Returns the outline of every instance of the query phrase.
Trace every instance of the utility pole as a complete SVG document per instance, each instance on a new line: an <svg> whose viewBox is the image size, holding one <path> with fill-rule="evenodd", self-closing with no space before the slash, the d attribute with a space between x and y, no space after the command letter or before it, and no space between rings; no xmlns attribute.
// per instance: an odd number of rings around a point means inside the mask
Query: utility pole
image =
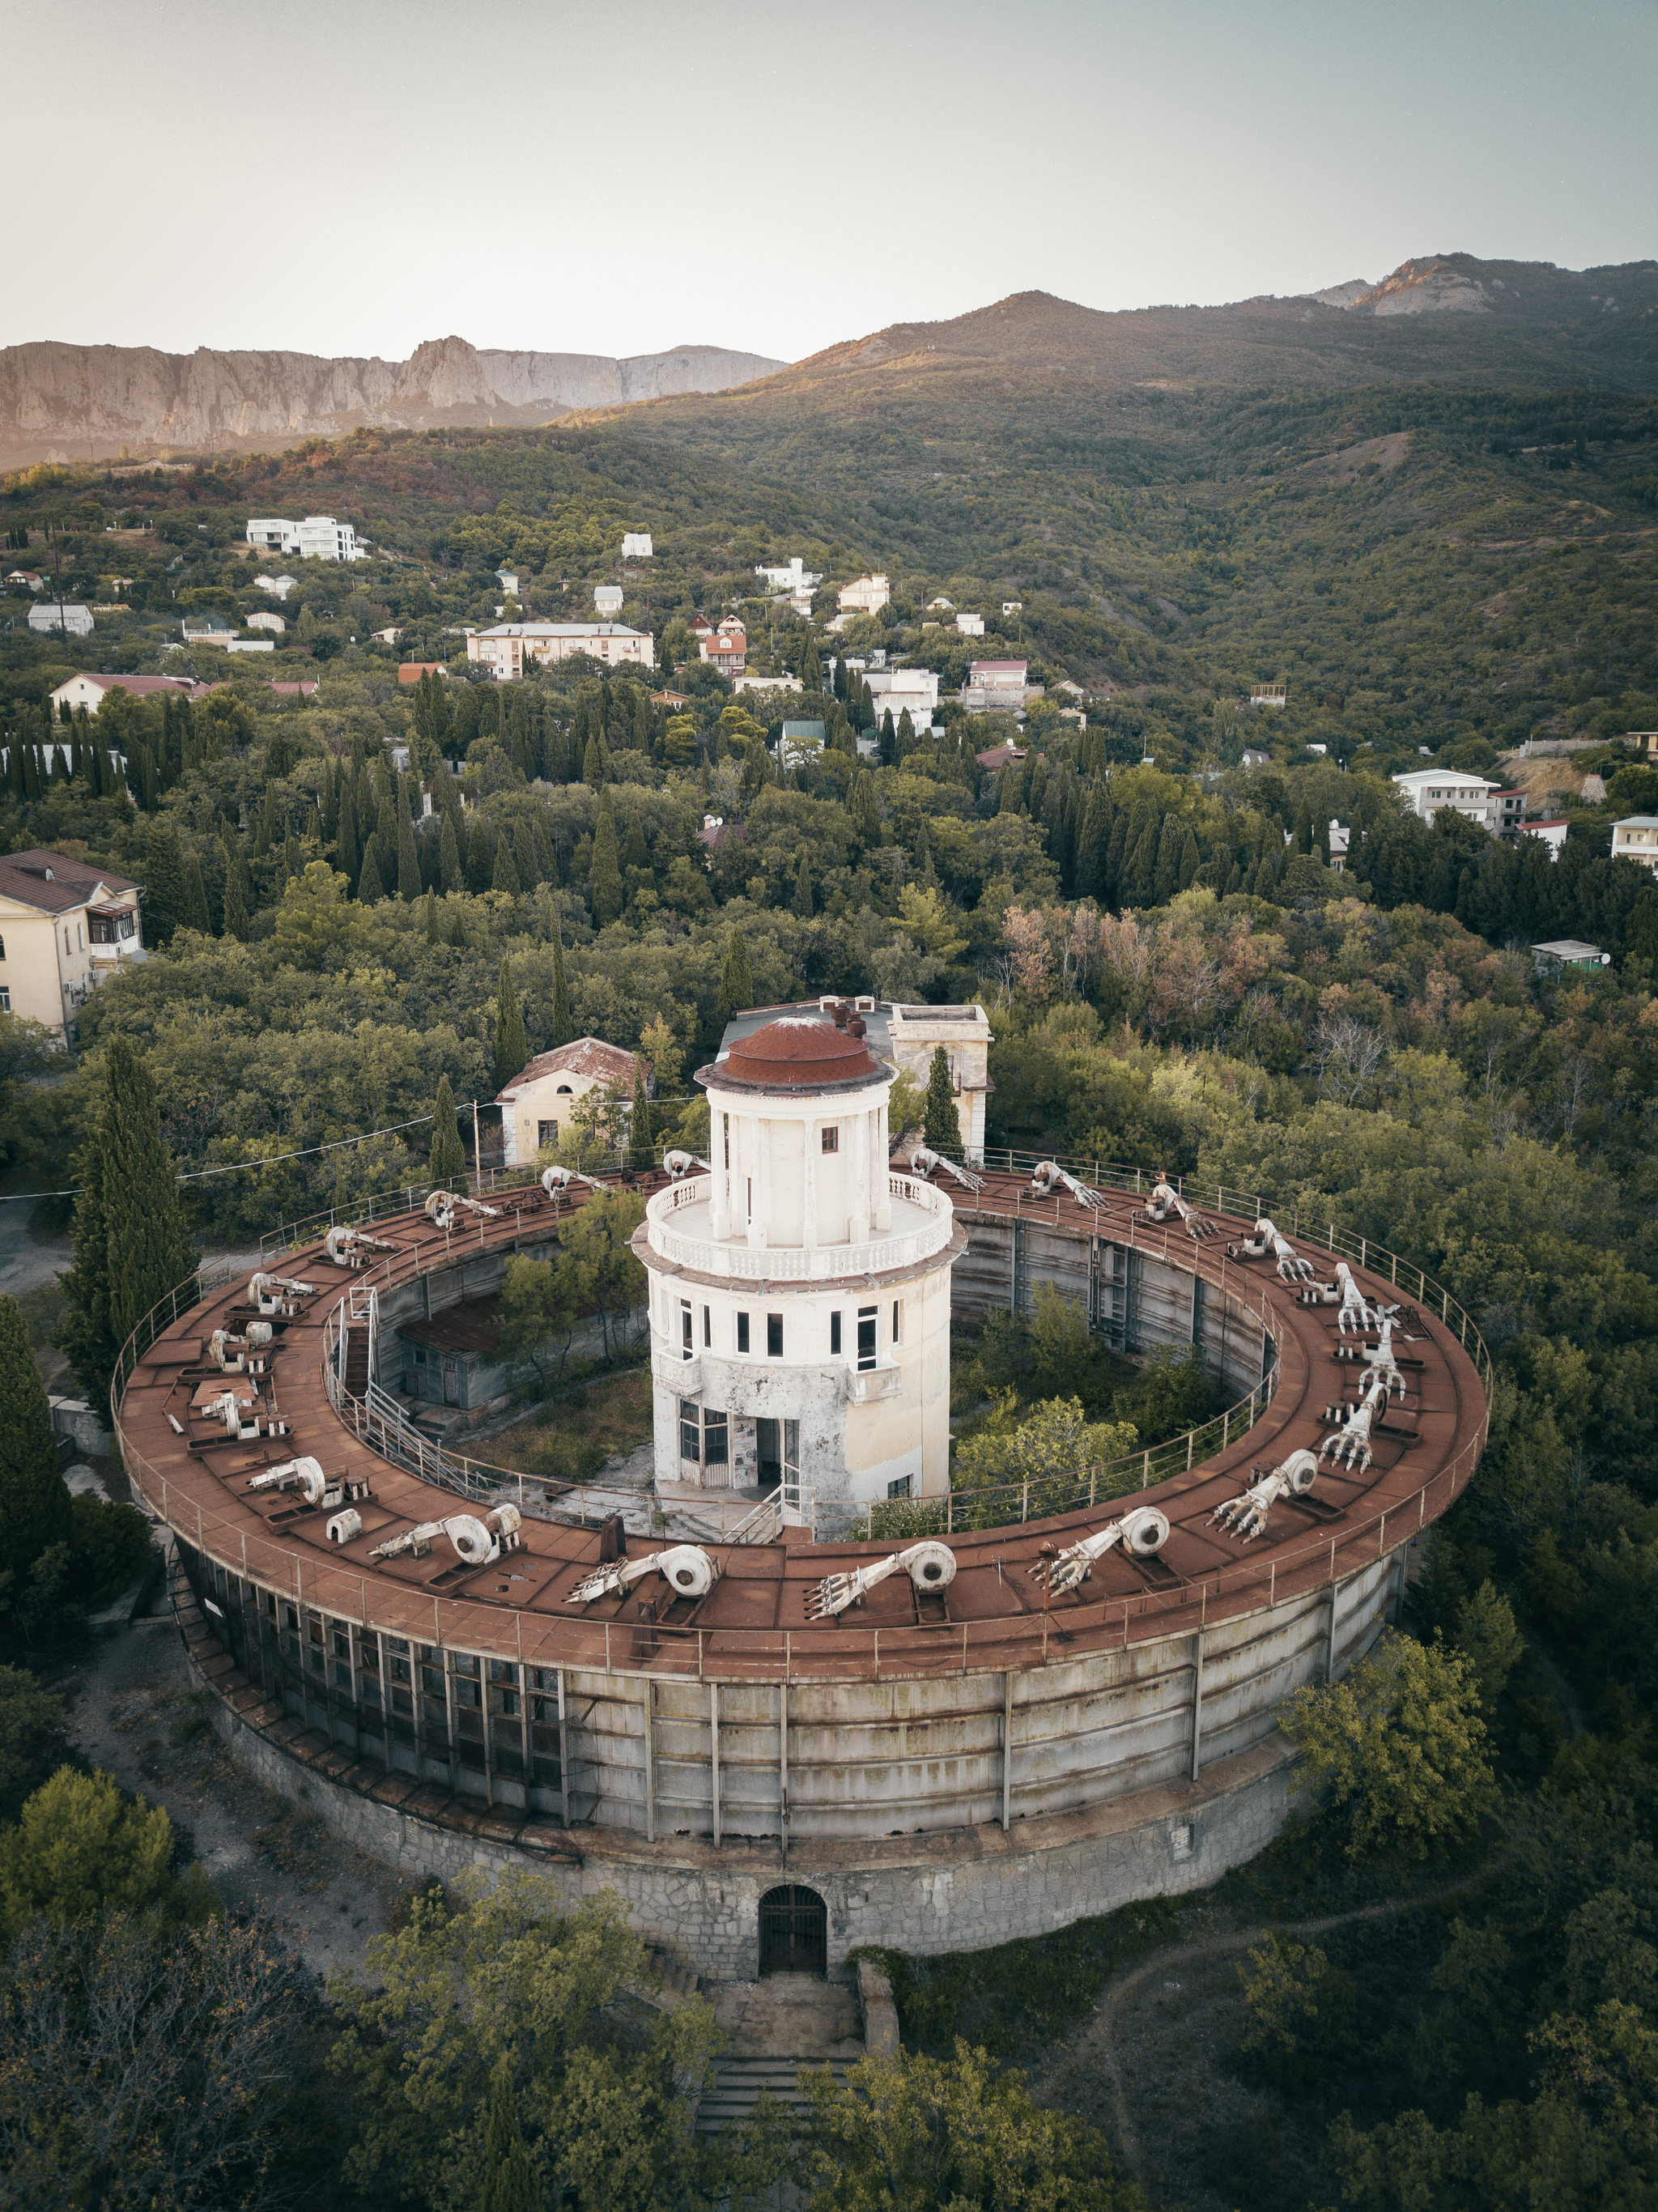
<svg viewBox="0 0 1658 2212"><path fill-rule="evenodd" d="M479 1103L476 1097L472 1103L472 1115L474 1125L474 1146L475 1174L481 1195L481 1149L479 1132Z"/></svg>

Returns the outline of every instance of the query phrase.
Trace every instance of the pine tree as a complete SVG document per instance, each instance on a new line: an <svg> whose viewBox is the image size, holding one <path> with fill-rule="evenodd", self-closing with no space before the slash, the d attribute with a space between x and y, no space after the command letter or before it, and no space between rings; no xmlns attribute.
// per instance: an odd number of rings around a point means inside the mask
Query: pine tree
<svg viewBox="0 0 1658 2212"><path fill-rule="evenodd" d="M249 930L240 856L227 830L223 840L225 853L225 884L223 902L223 937L242 942L248 940Z"/></svg>
<svg viewBox="0 0 1658 2212"><path fill-rule="evenodd" d="M539 2212L541 2196L537 2174L523 2138L513 2086L510 2060L504 2053L496 2063L492 2075L484 2150L484 2169L479 2212Z"/></svg>
<svg viewBox="0 0 1658 2212"><path fill-rule="evenodd" d="M510 959L503 958L499 975L495 1060L495 1073L498 1092L521 1072L531 1056L525 1024L510 973Z"/></svg>
<svg viewBox="0 0 1658 2212"><path fill-rule="evenodd" d="M23 1311L14 1297L0 1295L0 1571L10 1571L15 1586L33 1571L44 1550L68 1540L70 1524L70 1495L58 1468L58 1455L48 1401L31 1347ZM90 1401L99 1406L109 1386L108 1370L104 1371L99 1395Z"/></svg>
<svg viewBox="0 0 1658 2212"><path fill-rule="evenodd" d="M727 954L716 1006L715 1018L720 1034L736 1013L746 1011L753 1006L754 990L745 938L740 930L733 927L729 934Z"/></svg>
<svg viewBox="0 0 1658 2212"><path fill-rule="evenodd" d="M147 945L161 950L169 945L177 929L190 924L191 890L176 827L170 817L152 821L146 837L144 932Z"/></svg>
<svg viewBox="0 0 1658 2212"><path fill-rule="evenodd" d="M803 844L800 853L793 907L793 915L801 919L811 919L814 906L813 891L807 850Z"/></svg>
<svg viewBox="0 0 1658 2212"><path fill-rule="evenodd" d="M462 873L452 814L446 811L443 817L440 842L440 885L446 896L463 887Z"/></svg>
<svg viewBox="0 0 1658 2212"><path fill-rule="evenodd" d="M521 885L510 839L503 833L497 844L491 889L515 898L520 894Z"/></svg>
<svg viewBox="0 0 1658 2212"><path fill-rule="evenodd" d="M608 788L601 793L598 822L594 834L591 866L590 902L597 926L601 929L620 918L623 906L623 889L620 872L614 813Z"/></svg>
<svg viewBox="0 0 1658 2212"><path fill-rule="evenodd" d="M924 1120L924 1134L926 1146L941 1156L962 1164L965 1160L958 1115L952 1091L949 1063L944 1047L935 1047L929 1069Z"/></svg>
<svg viewBox="0 0 1658 2212"><path fill-rule="evenodd" d="M650 1107L647 1095L642 1062L636 1060L629 1126L628 1164L630 1168L641 1171L647 1170L653 1163L653 1147Z"/></svg>
<svg viewBox="0 0 1658 2212"><path fill-rule="evenodd" d="M428 1153L428 1178L433 1184L452 1188L465 1175L465 1161L464 1145L459 1134L449 1078L446 1074L440 1078L434 1105L433 1132Z"/></svg>
<svg viewBox="0 0 1658 2212"><path fill-rule="evenodd" d="M561 939L556 924L552 937L553 963L550 1048L555 1049L573 1041L573 1027Z"/></svg>
<svg viewBox="0 0 1658 2212"><path fill-rule="evenodd" d="M355 897L361 904L380 903L386 896L380 866L378 832L371 832L364 849Z"/></svg>
<svg viewBox="0 0 1658 2212"><path fill-rule="evenodd" d="M88 1401L97 1406L106 1395L115 1358L136 1324L175 1287L186 1282L195 1265L173 1170L163 1144L154 1085L129 1041L119 1035L111 1043L88 1134L76 1163L75 1179L79 1187L74 1221L74 1264L64 1279L66 1312L59 1341ZM180 1310L194 1298L191 1288L180 1291Z"/></svg>

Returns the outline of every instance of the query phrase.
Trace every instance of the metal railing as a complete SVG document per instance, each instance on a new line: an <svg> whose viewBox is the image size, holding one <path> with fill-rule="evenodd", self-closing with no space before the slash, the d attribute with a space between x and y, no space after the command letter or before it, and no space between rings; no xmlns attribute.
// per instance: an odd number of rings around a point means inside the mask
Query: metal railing
<svg viewBox="0 0 1658 2212"><path fill-rule="evenodd" d="M944 1249L954 1231L954 1214L944 1194L906 1176L888 1174L889 1196L933 1218L920 1227L881 1232L854 1244L750 1248L745 1242L684 1236L672 1225L672 1218L689 1207L712 1203L714 1177L707 1175L689 1179L653 1194L646 1209L653 1248L676 1265L704 1275L749 1280L803 1281L872 1273L916 1264Z"/></svg>
<svg viewBox="0 0 1658 2212"><path fill-rule="evenodd" d="M520 1663L599 1668L672 1677L811 1680L1006 1668L1036 1629L1033 1615L881 1630L839 1624L835 1635L774 1629L653 1627L647 1665L635 1647L635 1630L624 1622L511 1611L473 1599L430 1594L433 1644ZM1481 1382L1485 1405L1474 1435L1412 1492L1377 1513L1349 1515L1339 1530L1280 1540L1264 1563L1246 1559L1130 1595L1085 1601L1041 1610L1042 1662L1202 1630L1210 1616L1272 1607L1279 1598L1320 1589L1386 1559L1391 1526L1394 1548L1447 1509L1472 1477L1486 1439L1492 1383L1491 1356L1470 1316L1425 1271L1388 1249L1328 1223L1307 1241L1380 1274L1455 1335ZM182 1484L151 1465L126 1434L121 1418L127 1381L155 1340L240 1272L221 1267L194 1273L143 1317L123 1346L111 1381L111 1418L129 1478L143 1500L188 1544L276 1596L345 1621L369 1623L374 1598L395 1608L424 1607L428 1595L369 1577L342 1559L311 1562L265 1532L249 1533L247 1509L202 1470ZM1102 1486L1114 1470L1133 1468L1160 1481L1168 1455L1190 1454L1191 1472L1199 1470L1198 1443L1214 1422L1149 1452L1072 1477L1078 1508L1084 1480L1093 1503L1123 1492ZM461 1494L495 1496L539 1479L463 1460L463 1476L481 1486ZM910 1510L944 1510L952 1530L963 1527L956 1498L892 1502ZM359 1275L329 1318L337 1325L371 1286ZM339 1340L325 1331L325 1375L334 1374ZM999 1494L1018 1493L1023 1515L1038 1486L1011 1485ZM375 1432L373 1405L363 1407L365 1442ZM1204 1255L1194 1246L1181 1254L1200 1273ZM999 1493L960 1493L970 1509ZM971 1521L973 1528L1010 1525L1007 1520ZM1268 1377L1240 1407L1259 1402ZM1218 1418L1226 1435L1236 1407Z"/></svg>

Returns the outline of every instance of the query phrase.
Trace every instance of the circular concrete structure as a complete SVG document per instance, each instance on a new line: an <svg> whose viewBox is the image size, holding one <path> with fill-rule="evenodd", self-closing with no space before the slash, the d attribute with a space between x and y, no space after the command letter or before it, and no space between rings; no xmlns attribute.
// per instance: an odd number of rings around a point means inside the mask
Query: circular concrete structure
<svg viewBox="0 0 1658 2212"><path fill-rule="evenodd" d="M1267 1840L1284 1810L1281 1700L1366 1650L1401 1588L1407 1547L1467 1484L1485 1438L1489 1362L1467 1316L1419 1271L1327 1224L1288 1225L1292 1249L1326 1278L1340 1255L1368 1297L1405 1304L1394 1340L1405 1393L1379 1417L1363 1470L1321 1465L1310 1492L1274 1504L1263 1537L1246 1546L1210 1522L1215 1508L1298 1448L1316 1449L1363 1365L1331 1306L1308 1306L1266 1267L1148 1222L1132 1170L1092 1203L1034 1196L1023 1176L993 1173L955 1208L957 1310L1027 1305L1042 1279L1082 1298L1102 1340L1129 1351L1195 1343L1236 1405L1199 1435L1031 1493L902 1508L932 1516L957 1564L947 1589L924 1596L900 1573L838 1620L813 1619L807 1601L826 1574L878 1560L909 1538L831 1537L828 1516L761 1542L704 1540L720 1571L705 1597L681 1598L660 1575L585 1607L570 1595L600 1557L594 1500L440 1452L372 1379L375 1335L398 1300L442 1304L559 1233L560 1207L537 1190L504 1192L446 1233L413 1210L374 1222L387 1249L352 1275L330 1267L319 1242L284 1254L267 1374L227 1377L208 1361L210 1334L250 1318L246 1277L155 1316L133 1339L112 1399L133 1486L177 1536L179 1622L239 1753L275 1785L304 1790L339 1832L414 1872L519 1861L555 1869L569 1893L616 1888L647 1934L716 1977L754 1973L761 1898L784 1881L824 1897L831 1967L859 1942L945 1949L1043 1930L1140 1895L1206 1882ZM1108 1552L1077 1590L1048 1601L1031 1566L1102 1526L1127 1487L1169 1516L1170 1540L1151 1561ZM471 1567L441 1534L388 1559L377 1552L416 1527L507 1504L522 1511L519 1545ZM320 1491L249 1489L263 1471L302 1456L317 1463ZM1254 1214L1234 1195L1222 1232L1245 1237ZM963 1506L998 1525L957 1528Z"/></svg>

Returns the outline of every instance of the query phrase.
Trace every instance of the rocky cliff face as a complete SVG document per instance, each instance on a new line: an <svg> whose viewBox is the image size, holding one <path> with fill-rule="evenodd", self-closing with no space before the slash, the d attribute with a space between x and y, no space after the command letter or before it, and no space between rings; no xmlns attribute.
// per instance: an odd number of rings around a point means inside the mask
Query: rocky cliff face
<svg viewBox="0 0 1658 2212"><path fill-rule="evenodd" d="M13 468L39 461L75 462L155 454L267 449L315 435L337 436L361 427L416 428L443 424L533 424L575 409L682 393L716 392L752 381L786 366L781 362L713 347L689 347L633 358L485 350L454 336L422 343L407 362L281 352L200 350L181 356L148 349L35 343L0 349L0 466Z"/></svg>

